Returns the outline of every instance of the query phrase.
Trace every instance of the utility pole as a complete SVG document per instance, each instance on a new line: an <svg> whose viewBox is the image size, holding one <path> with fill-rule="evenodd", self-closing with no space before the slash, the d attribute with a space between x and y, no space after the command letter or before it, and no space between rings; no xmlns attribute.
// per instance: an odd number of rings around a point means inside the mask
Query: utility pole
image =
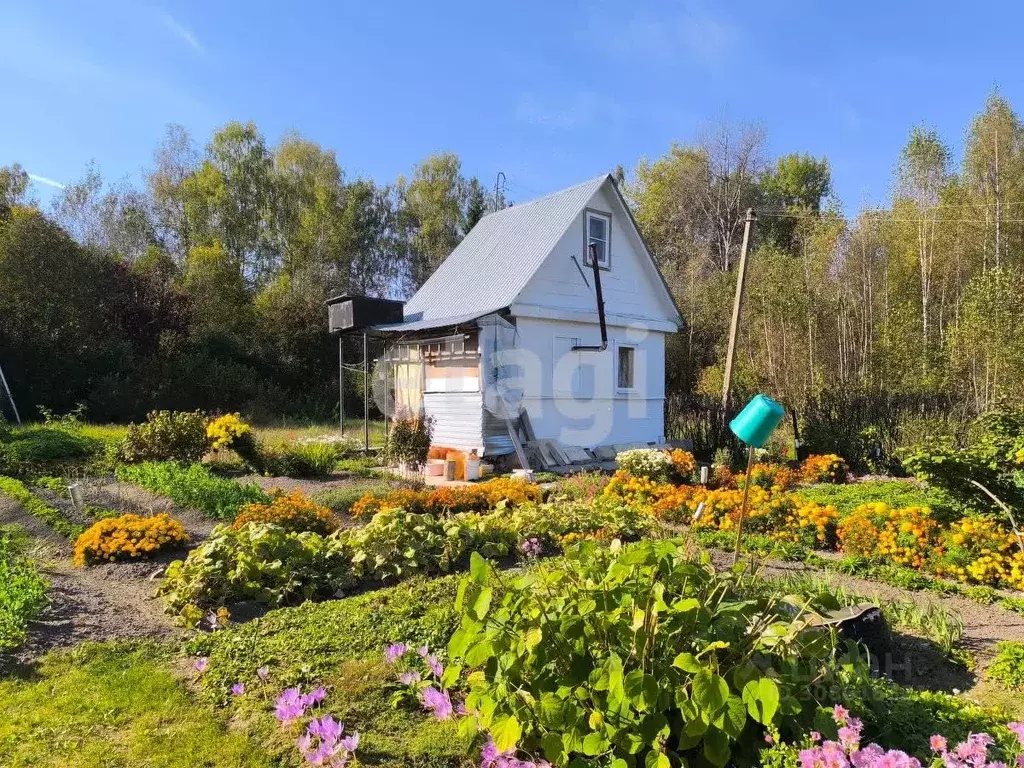
<svg viewBox="0 0 1024 768"><path fill-rule="evenodd" d="M753 208L748 208L744 222L744 232L738 269L737 284L731 321L724 375L722 402L723 422L727 417L730 395L732 374L742 301L744 292L748 251L751 228L756 219Z"/></svg>

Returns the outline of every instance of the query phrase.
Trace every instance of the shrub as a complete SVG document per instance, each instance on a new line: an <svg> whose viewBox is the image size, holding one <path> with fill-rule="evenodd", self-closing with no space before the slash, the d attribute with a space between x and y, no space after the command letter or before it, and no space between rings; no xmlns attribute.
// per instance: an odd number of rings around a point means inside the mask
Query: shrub
<svg viewBox="0 0 1024 768"><path fill-rule="evenodd" d="M564 766L601 755L603 764L670 765L695 764L705 759L713 765L752 763L767 734L804 729L814 708L806 680L818 682L816 694L826 696L835 648L829 635L804 632L806 618L776 613L774 597L751 593L743 575L715 572L713 567L688 560L681 542L663 541L602 550L589 544L570 552L564 561L538 567L504 587L502 601L495 601L490 583L496 576L481 558L474 556L470 576L460 588L461 625L449 644L449 656L470 671L466 708L477 713L481 727L489 732L499 751L518 749Z"/></svg>
<svg viewBox="0 0 1024 768"><path fill-rule="evenodd" d="M236 441L246 435L251 433L251 427L243 421L238 413L229 413L216 418L209 422L206 428L206 433L210 446L214 450L227 449L233 447Z"/></svg>
<svg viewBox="0 0 1024 768"><path fill-rule="evenodd" d="M389 462L396 463L404 462L416 465L422 464L427 458L431 443L432 423L430 417L403 415L399 414L393 421L384 450L384 454Z"/></svg>
<svg viewBox="0 0 1024 768"><path fill-rule="evenodd" d="M23 475L38 471L56 463L77 461L92 457L101 447L100 442L73 431L49 427L30 427L12 432L4 441L0 441L0 473Z"/></svg>
<svg viewBox="0 0 1024 768"><path fill-rule="evenodd" d="M165 513L149 517L130 514L100 520L88 529L76 540L74 548L74 564L79 567L95 565L99 563L148 558L162 550L177 547L187 543L190 539L181 523Z"/></svg>
<svg viewBox="0 0 1024 768"><path fill-rule="evenodd" d="M801 467L801 476L806 482L815 483L845 483L849 471L845 461L839 456L835 454L827 454L823 455L810 455L804 461Z"/></svg>
<svg viewBox="0 0 1024 768"><path fill-rule="evenodd" d="M45 593L48 584L30 561L23 556L16 534L10 529L0 528L0 652L16 648L24 641L28 625L46 605Z"/></svg>
<svg viewBox="0 0 1024 768"><path fill-rule="evenodd" d="M241 484L235 481L214 476L203 466L196 464L186 467L173 462L147 462L142 464L118 467L116 476L122 481L135 483L155 493L167 496L179 505L200 510L212 517L223 520L235 518L241 505L252 503L269 503L270 497L254 484Z"/></svg>
<svg viewBox="0 0 1024 768"><path fill-rule="evenodd" d="M25 511L50 526L55 532L72 540L78 537L84 530L83 526L68 521L59 510L53 507L34 494L21 482L13 478L0 476L0 492L11 498L23 507Z"/></svg>
<svg viewBox="0 0 1024 768"><path fill-rule="evenodd" d="M619 469L635 477L641 478L655 482L666 482L670 479L673 469L673 462L665 452L655 449L634 449L621 452L616 457Z"/></svg>
<svg viewBox="0 0 1024 768"><path fill-rule="evenodd" d="M290 532L310 531L326 535L340 528L340 520L328 509L316 504L300 491L296 490L288 494L279 491L271 493L270 504L254 503L241 507L232 527L237 529L249 523L267 523L276 525Z"/></svg>
<svg viewBox="0 0 1024 768"><path fill-rule="evenodd" d="M200 411L186 412L164 410L150 412L145 423L139 425L131 424L125 436L117 446L115 454L118 461L131 464L152 461L175 461L187 464L199 462L209 449L207 434L207 416Z"/></svg>

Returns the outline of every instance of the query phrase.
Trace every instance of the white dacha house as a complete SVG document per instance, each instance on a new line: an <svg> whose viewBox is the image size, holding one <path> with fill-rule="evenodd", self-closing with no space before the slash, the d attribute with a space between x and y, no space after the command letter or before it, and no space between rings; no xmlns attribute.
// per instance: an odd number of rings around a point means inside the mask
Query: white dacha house
<svg viewBox="0 0 1024 768"><path fill-rule="evenodd" d="M511 454L517 441L557 441L571 462L588 458L579 448L626 447L664 443L665 335L679 331L684 321L612 176L604 175L547 196L484 216L403 308L403 321L374 326L385 339L389 412L423 413L433 420L433 443L486 456ZM606 448L597 457L612 458Z"/></svg>

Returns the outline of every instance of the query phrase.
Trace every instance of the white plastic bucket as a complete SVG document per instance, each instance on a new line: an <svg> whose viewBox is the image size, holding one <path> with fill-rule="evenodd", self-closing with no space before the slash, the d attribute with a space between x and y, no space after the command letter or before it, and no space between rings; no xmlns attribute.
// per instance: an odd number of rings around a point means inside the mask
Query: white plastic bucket
<svg viewBox="0 0 1024 768"><path fill-rule="evenodd" d="M468 457L465 463L465 477L466 481L479 479L480 475L480 468L481 460Z"/></svg>

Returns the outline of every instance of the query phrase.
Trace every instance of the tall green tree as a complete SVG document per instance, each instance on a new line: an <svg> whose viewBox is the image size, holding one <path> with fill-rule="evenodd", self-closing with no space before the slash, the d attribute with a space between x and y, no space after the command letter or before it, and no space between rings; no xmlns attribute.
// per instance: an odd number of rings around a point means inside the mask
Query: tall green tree
<svg viewBox="0 0 1024 768"><path fill-rule="evenodd" d="M430 157L417 166L409 182L400 177L397 186L402 205L402 224L408 248L407 283L411 291L422 285L459 242L464 234L465 208L467 182L461 174L461 160L453 153L442 153Z"/></svg>

